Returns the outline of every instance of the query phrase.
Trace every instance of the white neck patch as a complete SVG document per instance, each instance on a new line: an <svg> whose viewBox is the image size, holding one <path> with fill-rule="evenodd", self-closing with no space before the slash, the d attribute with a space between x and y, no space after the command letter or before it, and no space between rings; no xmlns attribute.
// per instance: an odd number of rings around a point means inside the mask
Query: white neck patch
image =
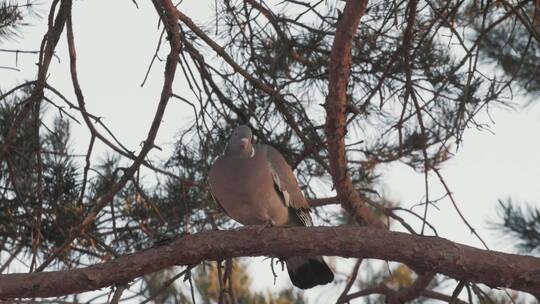
<svg viewBox="0 0 540 304"><path fill-rule="evenodd" d="M251 150L250 158L253 158L255 154L255 150L253 146L252 148L252 152Z"/></svg>

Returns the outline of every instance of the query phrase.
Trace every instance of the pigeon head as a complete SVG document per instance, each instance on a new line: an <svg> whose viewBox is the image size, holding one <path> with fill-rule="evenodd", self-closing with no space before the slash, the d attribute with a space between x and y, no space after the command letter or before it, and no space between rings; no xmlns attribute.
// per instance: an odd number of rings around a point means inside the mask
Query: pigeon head
<svg viewBox="0 0 540 304"><path fill-rule="evenodd" d="M255 152L252 143L252 133L251 129L247 126L243 125L238 125L233 131L228 143L225 153L227 155L235 156L244 157L248 158L253 156Z"/></svg>

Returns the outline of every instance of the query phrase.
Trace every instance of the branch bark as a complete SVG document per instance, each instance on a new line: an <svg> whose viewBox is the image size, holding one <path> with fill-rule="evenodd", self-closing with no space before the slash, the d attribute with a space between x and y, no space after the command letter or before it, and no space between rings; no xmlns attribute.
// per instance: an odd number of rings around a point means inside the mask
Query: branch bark
<svg viewBox="0 0 540 304"><path fill-rule="evenodd" d="M432 272L444 274L455 279L486 284L492 287L506 287L531 293L536 295L540 295L540 259L528 256L523 256L479 249L449 241L443 238L418 236L368 227L314 227L272 228L261 230L255 227L226 231L213 231L184 236L166 245L123 256L112 261L76 270L37 273L0 275L0 298L37 297L51 297L83 292L128 282L137 277L175 265L192 265L205 260L222 260L227 258L245 256L275 256L280 257L322 255L330 255L348 257L371 258L402 262L419 272Z"/></svg>
<svg viewBox="0 0 540 304"><path fill-rule="evenodd" d="M351 177L348 172L345 144L347 106L347 89L350 75L352 42L361 18L365 11L367 4L367 0L349 0L346 5L337 25L335 38L332 46L329 70L329 90L326 102L326 128L327 144L332 177L339 198L344 208L360 222L376 227L384 228L384 224L376 218L366 206L361 196L354 188Z"/></svg>

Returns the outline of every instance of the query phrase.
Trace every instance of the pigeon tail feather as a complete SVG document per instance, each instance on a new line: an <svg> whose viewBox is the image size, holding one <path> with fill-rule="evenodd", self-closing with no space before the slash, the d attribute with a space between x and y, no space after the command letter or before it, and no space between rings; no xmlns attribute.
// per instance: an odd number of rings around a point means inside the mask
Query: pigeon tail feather
<svg viewBox="0 0 540 304"><path fill-rule="evenodd" d="M334 278L334 274L322 258L319 256L317 257L298 257L290 258L285 261L287 266L288 272L293 285L302 289L308 289L319 285L323 285L332 282Z"/></svg>

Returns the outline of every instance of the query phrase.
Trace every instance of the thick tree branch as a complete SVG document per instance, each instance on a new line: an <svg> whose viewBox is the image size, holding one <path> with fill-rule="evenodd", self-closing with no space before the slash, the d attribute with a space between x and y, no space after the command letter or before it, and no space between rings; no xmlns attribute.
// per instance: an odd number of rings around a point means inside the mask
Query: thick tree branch
<svg viewBox="0 0 540 304"><path fill-rule="evenodd" d="M308 199L308 202L311 207L316 207L334 204L340 204L338 197L326 197L324 198L314 198Z"/></svg>
<svg viewBox="0 0 540 304"><path fill-rule="evenodd" d="M338 198L342 205L358 222L362 222L374 227L384 228L384 224L374 216L372 212L366 206L364 197L355 189L351 178L348 172L345 140L348 102L347 93L351 64L351 54L352 42L360 20L366 9L367 1L348 0L344 12L337 25L335 38L332 47L329 70L329 91L326 102L326 132L328 149L332 178L338 194ZM396 293L388 299L390 303L399 303L408 301L418 296L425 288L433 277L432 273L420 276L413 286Z"/></svg>
<svg viewBox="0 0 540 304"><path fill-rule="evenodd" d="M332 177L340 201L345 209L359 221L377 227L384 226L370 211L365 205L359 193L355 190L350 176L347 171L347 158L345 148L346 118L347 108L347 91L350 73L352 42L361 17L364 13L368 0L349 0L346 5L337 25L336 34L332 47L329 71L329 90L326 102L326 128L327 144Z"/></svg>
<svg viewBox="0 0 540 304"><path fill-rule="evenodd" d="M418 236L368 227L348 227L316 227L272 228L261 230L257 228L249 228L227 231L213 231L184 236L166 245L121 257L109 262L75 270L37 273L0 275L0 298L33 297L51 297L83 292L127 282L137 277L175 265L191 265L206 260L222 260L230 257L267 255L280 257L314 255L327 255L349 257L371 258L401 262L420 272L434 272L444 274L455 279L486 284L491 287L502 286L540 295L540 258L483 250L455 243L442 238Z"/></svg>

